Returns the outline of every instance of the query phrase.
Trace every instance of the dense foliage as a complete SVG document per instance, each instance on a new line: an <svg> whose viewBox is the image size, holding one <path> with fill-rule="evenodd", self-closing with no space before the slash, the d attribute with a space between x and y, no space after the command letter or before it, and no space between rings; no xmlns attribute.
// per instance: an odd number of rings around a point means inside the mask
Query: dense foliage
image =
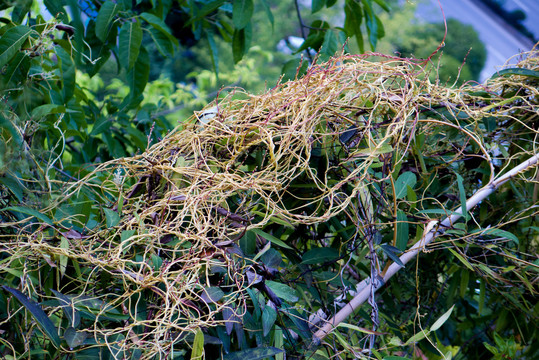
<svg viewBox="0 0 539 360"><path fill-rule="evenodd" d="M308 60L317 50L321 61L340 51L365 50L364 39L374 48L384 33L378 13L389 9L383 0L312 1L309 6L266 1L44 1L53 18L46 20L37 2L19 1L0 5L6 11L0 30L1 103L0 114L0 353L4 358L58 359L257 358L379 358L534 358L538 356L536 287L538 238L536 174L528 168L473 209L466 209L466 197L533 155L536 147L539 65L533 56L482 86L456 88L428 81L434 68L426 61L391 57L343 56L320 65L298 67L301 54ZM284 8L296 14L298 33L305 40L284 66L285 79L299 77L255 97L232 87L210 94L221 83L260 84L256 62L271 57L267 49L251 46L261 20L277 28ZM429 232L429 224L459 209L463 219L448 228L434 230L438 239L385 286L379 280L392 262L399 264L399 256ZM323 339L312 335L354 296L364 279L376 284L380 291ZM194 73L180 76L181 85L159 76L159 68L172 59L200 58L205 49L207 71L182 63ZM213 108L193 116L192 110L205 105L205 96L218 97ZM327 9L344 13L343 27L326 13ZM478 56L467 65L475 77L482 59ZM354 44L346 44L346 36L354 36ZM463 50L454 55L460 62Z"/></svg>

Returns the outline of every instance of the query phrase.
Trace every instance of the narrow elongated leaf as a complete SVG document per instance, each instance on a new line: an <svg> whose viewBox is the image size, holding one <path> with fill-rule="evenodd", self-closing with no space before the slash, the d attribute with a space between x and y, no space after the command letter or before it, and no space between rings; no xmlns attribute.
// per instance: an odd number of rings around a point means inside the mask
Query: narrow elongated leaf
<svg viewBox="0 0 539 360"><path fill-rule="evenodd" d="M240 351L228 354L223 357L224 360L259 360L267 358L284 352L285 351L274 347L257 347L259 348L254 348Z"/></svg>
<svg viewBox="0 0 539 360"><path fill-rule="evenodd" d="M30 27L19 25L7 30L4 34L0 39L0 68L7 64L11 58L15 56L23 44L33 31Z"/></svg>
<svg viewBox="0 0 539 360"><path fill-rule="evenodd" d="M539 71L523 68L507 68L499 71L490 78L494 79L501 76L509 76L514 75L531 77L535 78L539 78Z"/></svg>
<svg viewBox="0 0 539 360"><path fill-rule="evenodd" d="M284 248L290 249L294 249L281 240L270 234L263 231L259 229L252 229L251 231L256 234L269 241L273 244L276 245L280 246Z"/></svg>
<svg viewBox="0 0 539 360"><path fill-rule="evenodd" d="M399 249L392 246L385 244L381 244L381 248L388 257L397 264L402 267L404 267L404 265L397 254L401 251Z"/></svg>
<svg viewBox="0 0 539 360"><path fill-rule="evenodd" d="M55 295L64 313L69 320L69 325L75 328L80 325L80 316L79 311L75 309L73 302L71 298L53 289L51 290Z"/></svg>
<svg viewBox="0 0 539 360"><path fill-rule="evenodd" d="M402 210L398 210L396 220L397 221L396 228L397 235L396 238L396 247L401 251L407 250L406 249L409 237L409 228L408 219L406 215Z"/></svg>
<svg viewBox="0 0 539 360"><path fill-rule="evenodd" d="M178 41L172 34L169 28L163 20L155 15L145 12L140 14L141 18L143 19L151 25L155 29L159 31L169 39L175 46L179 45Z"/></svg>
<svg viewBox="0 0 539 360"><path fill-rule="evenodd" d="M470 263L461 255L459 253L452 249L447 249L465 265L470 271L474 271L474 269Z"/></svg>
<svg viewBox="0 0 539 360"><path fill-rule="evenodd" d="M51 219L47 216L33 209L25 207L19 206L11 206L13 207L8 207L3 209L3 210L8 211L14 211L18 212L35 217L36 218L41 221L50 225L54 225Z"/></svg>
<svg viewBox="0 0 539 360"><path fill-rule="evenodd" d="M399 176L395 182L395 195L396 199L400 199L405 197L407 194L407 186L411 186L412 190L417 181L416 175L412 172L408 171L403 173Z"/></svg>
<svg viewBox="0 0 539 360"><path fill-rule="evenodd" d="M364 52L364 46L363 37L361 29L363 14L360 3L354 0L345 0L345 20L344 29L347 35L351 37L355 35L358 48L360 52Z"/></svg>
<svg viewBox="0 0 539 360"><path fill-rule="evenodd" d="M431 326L430 331L435 331L437 330L447 321L451 314L455 305L454 305L445 313Z"/></svg>
<svg viewBox="0 0 539 360"><path fill-rule="evenodd" d="M97 38L103 42L107 40L109 33L116 16L121 8L121 3L117 3L107 0L101 7L96 18L96 28L95 30Z"/></svg>
<svg viewBox="0 0 539 360"><path fill-rule="evenodd" d="M49 318L42 309L37 303L30 299L24 294L18 290L6 286L2 286L4 289L14 295L22 304L32 315L35 319L40 327L48 338L50 339L56 348L60 348L60 339L57 333L57 329Z"/></svg>
<svg viewBox="0 0 539 360"><path fill-rule="evenodd" d="M245 28L250 21L253 13L254 7L253 0L233 0L233 22L236 29L239 30Z"/></svg>
<svg viewBox="0 0 539 360"><path fill-rule="evenodd" d="M195 337L191 354L191 360L199 360L203 358L204 354L204 335L202 331L203 330L198 330L195 336Z"/></svg>
<svg viewBox="0 0 539 360"><path fill-rule="evenodd" d="M265 10L267 16L272 26L272 31L274 28L274 17L271 11L271 9L269 5L267 4L266 0L262 0L261 2Z"/></svg>
<svg viewBox="0 0 539 360"><path fill-rule="evenodd" d="M210 49L210 53L212 61L212 64L217 77L219 76L219 61L218 48L216 44L212 33L208 32L207 31L207 36Z"/></svg>
<svg viewBox="0 0 539 360"><path fill-rule="evenodd" d="M233 56L234 62L237 63L242 59L246 49L245 31L244 29L238 30L237 29L234 31L232 44Z"/></svg>
<svg viewBox="0 0 539 360"><path fill-rule="evenodd" d="M120 28L119 43L119 49L120 63L128 72L133 67L137 59L139 54L142 41L142 30L140 24L137 22L127 22Z"/></svg>
<svg viewBox="0 0 539 360"><path fill-rule="evenodd" d="M337 249L331 248L316 248L306 252L302 257L302 264L319 264L335 260L339 258L339 253Z"/></svg>
<svg viewBox="0 0 539 360"><path fill-rule="evenodd" d="M142 99L142 94L145 88L149 78L150 68L150 60L149 55L145 48L141 46L139 55L135 64L132 69L128 72L127 77L128 82L130 89L130 94L127 100L129 101L128 106L130 108L136 107Z"/></svg>
<svg viewBox="0 0 539 360"><path fill-rule="evenodd" d="M457 181L459 190L461 206L462 213L464 218L467 219L468 217L466 203L467 199L465 191L463 182L463 178L458 174L457 175Z"/></svg>

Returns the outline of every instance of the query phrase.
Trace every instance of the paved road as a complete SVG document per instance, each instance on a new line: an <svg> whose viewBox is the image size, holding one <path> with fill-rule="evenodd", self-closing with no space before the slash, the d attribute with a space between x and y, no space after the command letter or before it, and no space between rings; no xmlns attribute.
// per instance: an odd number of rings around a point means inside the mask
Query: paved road
<svg viewBox="0 0 539 360"><path fill-rule="evenodd" d="M495 73L499 66L504 64L508 59L522 51L528 51L534 46L530 41L526 41L523 37L516 35L507 25L492 18L490 14L471 0L440 0L446 18L455 18L464 23L472 25L477 31L487 50L487 59L480 80L483 81ZM432 22L442 21L442 14L437 0L430 0L429 6L429 10L423 9L422 11L427 21ZM515 58L510 62L516 62Z"/></svg>

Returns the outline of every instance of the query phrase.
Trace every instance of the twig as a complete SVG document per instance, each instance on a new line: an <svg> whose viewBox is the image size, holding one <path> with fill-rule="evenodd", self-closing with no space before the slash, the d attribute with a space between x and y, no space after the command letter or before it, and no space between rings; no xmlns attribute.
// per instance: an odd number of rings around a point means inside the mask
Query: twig
<svg viewBox="0 0 539 360"><path fill-rule="evenodd" d="M366 286L371 283L371 279L367 278L358 285L357 288L363 288L355 297L321 328L313 335L312 342L314 345L318 345L322 339L328 335L336 326L347 318L352 312L369 299L371 292L371 286ZM438 229L452 226L462 215L462 206L450 216L441 221L431 221L425 230L423 237L404 254L399 258L404 265L416 257L422 249L436 238L439 233ZM529 159L497 179L492 181L484 187L479 190L470 198L466 202L466 209L471 209L495 191L500 186L520 173L525 171L532 167L537 166L539 159L539 152ZM392 263L387 270L383 277L383 281L376 284L375 291L382 287L394 274L402 268L399 264Z"/></svg>

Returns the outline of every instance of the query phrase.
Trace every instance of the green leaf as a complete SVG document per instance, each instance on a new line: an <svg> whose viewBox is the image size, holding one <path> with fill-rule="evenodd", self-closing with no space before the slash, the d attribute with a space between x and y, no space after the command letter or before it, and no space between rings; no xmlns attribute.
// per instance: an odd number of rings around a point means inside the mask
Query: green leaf
<svg viewBox="0 0 539 360"><path fill-rule="evenodd" d="M142 99L142 94L144 90L149 79L150 69L150 60L149 55L145 48L141 46L139 55L132 69L128 72L127 77L128 83L130 88L130 92L129 97L125 100L128 101L127 107L132 108L138 106Z"/></svg>
<svg viewBox="0 0 539 360"><path fill-rule="evenodd" d="M265 281L265 284L280 298L291 303L295 303L299 299L295 290L288 286L284 284L267 280L269 281Z"/></svg>
<svg viewBox="0 0 539 360"><path fill-rule="evenodd" d="M219 73L219 61L218 48L213 36L212 32L207 32L208 43L209 45L211 58L214 71L217 77L218 77Z"/></svg>
<svg viewBox="0 0 539 360"><path fill-rule="evenodd" d="M326 2L325 0L312 0L312 12L313 14L317 12L323 8Z"/></svg>
<svg viewBox="0 0 539 360"><path fill-rule="evenodd" d="M266 0L262 0L261 2L265 10L267 16L272 26L272 31L274 28L274 17L271 11L271 9L269 5L267 4Z"/></svg>
<svg viewBox="0 0 539 360"><path fill-rule="evenodd" d="M536 78L539 78L539 71L529 69L521 68L507 68L499 71L490 78L494 79L501 76L513 76L511 75L524 76Z"/></svg>
<svg viewBox="0 0 539 360"><path fill-rule="evenodd" d="M119 43L119 51L120 63L127 71L131 70L135 63L137 59L139 54L142 41L142 30L140 24L137 22L127 22L120 28Z"/></svg>
<svg viewBox="0 0 539 360"><path fill-rule="evenodd" d="M252 232L271 242L272 244L280 246L284 248L290 249L292 250L294 249L281 240L270 234L265 232L260 229L251 229Z"/></svg>
<svg viewBox="0 0 539 360"><path fill-rule="evenodd" d="M379 246L381 247L381 248L388 257L397 264L402 267L404 267L404 265L397 254L401 252L399 249L392 246L385 244L383 244Z"/></svg>
<svg viewBox="0 0 539 360"><path fill-rule="evenodd" d="M107 39L115 17L121 9L121 3L117 3L107 0L101 7L96 18L96 28L95 30L97 38L103 42L105 42Z"/></svg>
<svg viewBox="0 0 539 360"><path fill-rule="evenodd" d="M75 66L72 58L70 54L61 47L56 47L55 50L58 59L59 59L61 75L62 87L63 102L66 103L72 98L75 90L76 72Z"/></svg>
<svg viewBox="0 0 539 360"><path fill-rule="evenodd" d="M264 337L268 335L271 329L272 329L277 317L277 313L275 309L271 306L267 304L264 308L262 315L262 319L263 335Z"/></svg>
<svg viewBox="0 0 539 360"><path fill-rule="evenodd" d="M397 210L397 213L396 222L397 220L396 229L397 234L396 239L396 247L402 251L406 250L408 242L409 236L409 228L408 219L405 213L401 210Z"/></svg>
<svg viewBox="0 0 539 360"><path fill-rule="evenodd" d="M8 207L1 210L6 211L14 211L18 212L35 217L39 220L52 226L53 224L52 220L47 216L33 209L25 207L19 206L11 206L13 207Z"/></svg>
<svg viewBox="0 0 539 360"><path fill-rule="evenodd" d="M141 18L142 18L151 25L155 29L159 31L169 39L173 44L173 45L178 46L179 44L177 38L176 38L172 35L170 30L169 28L163 20L155 15L145 12L140 14Z"/></svg>
<svg viewBox="0 0 539 360"><path fill-rule="evenodd" d="M454 305L445 313L431 326L430 331L435 331L437 330L447 321L451 314L455 305Z"/></svg>
<svg viewBox="0 0 539 360"><path fill-rule="evenodd" d="M472 266L466 259L453 249L449 248L448 250L461 262L471 271L474 271L474 269Z"/></svg>
<svg viewBox="0 0 539 360"><path fill-rule="evenodd" d="M150 28L149 31L150 36L155 44L157 49L161 54L162 56L166 57L172 55L174 52L174 46L171 40L162 32L154 28Z"/></svg>
<svg viewBox="0 0 539 360"><path fill-rule="evenodd" d="M73 302L71 298L51 288L52 293L56 296L61 308L62 308L63 312L69 320L69 325L75 328L80 325L80 316L79 311L75 309Z"/></svg>
<svg viewBox="0 0 539 360"><path fill-rule="evenodd" d="M78 331L74 328L73 327L69 327L65 330L64 335L64 339L65 339L67 343L69 348L72 349L82 345L88 336L88 333L84 331Z"/></svg>
<svg viewBox="0 0 539 360"><path fill-rule="evenodd" d="M232 16L234 25L237 30L240 30L246 27L249 23L251 19L253 13L254 7L253 0L233 0L233 12Z"/></svg>
<svg viewBox="0 0 539 360"><path fill-rule="evenodd" d="M17 53L23 44L33 31L32 29L26 26L20 25L12 28L8 30L4 33L0 39L0 69L12 59Z"/></svg>
<svg viewBox="0 0 539 360"><path fill-rule="evenodd" d="M339 251L333 248L316 248L308 251L302 256L302 264L319 264L329 262L335 260L339 258Z"/></svg>
<svg viewBox="0 0 539 360"><path fill-rule="evenodd" d="M60 105L52 104L47 104L36 107L32 110L31 117L36 120L39 120L44 117L51 114L65 113L66 110L64 106Z"/></svg>
<svg viewBox="0 0 539 360"><path fill-rule="evenodd" d="M480 280L480 289L478 305L478 310L479 316L481 316L484 308L485 303L486 287L486 283L484 279L482 277Z"/></svg>
<svg viewBox="0 0 539 360"><path fill-rule="evenodd" d="M421 340L427 336L431 332L427 330L422 330L422 331L414 335L406 341L405 346L411 344L419 342Z"/></svg>
<svg viewBox="0 0 539 360"><path fill-rule="evenodd" d="M258 347L227 354L222 358L225 360L259 360L263 359L279 354L284 353L284 350L273 347Z"/></svg>
<svg viewBox="0 0 539 360"><path fill-rule="evenodd" d="M345 5L345 19L344 30L348 36L355 36L359 51L362 53L364 52L364 48L363 37L361 29L361 25L363 16L363 12L359 3L355 0L346 0Z"/></svg>
<svg viewBox="0 0 539 360"><path fill-rule="evenodd" d="M456 174L460 197L461 207L461 209L464 219L468 219L467 209L466 205L466 201L467 199L463 183L463 178L458 174Z"/></svg>
<svg viewBox="0 0 539 360"><path fill-rule="evenodd" d="M407 195L408 189L407 191L407 186L411 186L412 190L417 181L416 175L412 172L408 171L403 173L399 176L395 182L395 195L396 199L400 199L405 197Z"/></svg>
<svg viewBox="0 0 539 360"><path fill-rule="evenodd" d="M510 232L501 229L495 228L487 228L489 229L485 229L474 232L474 234L480 233L483 235L488 235L505 238L514 241L517 246L519 244L519 240L517 236Z"/></svg>
<svg viewBox="0 0 539 360"><path fill-rule="evenodd" d="M106 218L106 226L109 228L116 226L119 222L120 221L120 217L118 213L112 209L104 208L104 210Z"/></svg>
<svg viewBox="0 0 539 360"><path fill-rule="evenodd" d="M203 331L199 329L196 334L194 339L193 346L191 354L191 360L199 360L203 358L204 356L204 336Z"/></svg>
<svg viewBox="0 0 539 360"><path fill-rule="evenodd" d="M203 290L203 294L201 296L202 300L206 302L207 303L211 302L215 303L217 302L225 296L224 292L218 287L211 286L213 287L206 288Z"/></svg>
<svg viewBox="0 0 539 360"><path fill-rule="evenodd" d="M52 322L39 305L21 292L15 289L6 286L2 286L4 289L14 295L33 316L42 330L45 334L53 343L56 348L60 348L60 339L57 333L57 330Z"/></svg>
<svg viewBox="0 0 539 360"><path fill-rule="evenodd" d="M246 49L245 29L241 29L241 30L236 29L234 31L232 44L233 56L234 62L237 63L242 59Z"/></svg>

